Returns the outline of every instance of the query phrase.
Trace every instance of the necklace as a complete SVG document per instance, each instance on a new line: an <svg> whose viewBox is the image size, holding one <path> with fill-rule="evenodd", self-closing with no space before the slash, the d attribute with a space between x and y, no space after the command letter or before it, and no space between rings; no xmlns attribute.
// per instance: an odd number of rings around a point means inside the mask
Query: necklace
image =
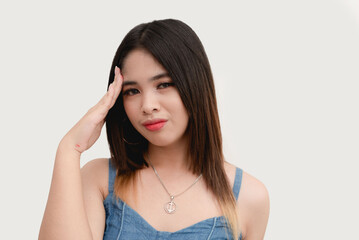
<svg viewBox="0 0 359 240"><path fill-rule="evenodd" d="M188 190L197 183L202 176L202 174L200 174L198 178L186 189L180 193L175 195L170 194L166 187L165 186L159 175L156 170L152 164L150 160L149 159L149 163L154 171L161 184L167 193L170 197L170 201L168 202L164 205L164 209L166 213L171 214L175 212L176 210L176 205L174 201L174 198L179 196Z"/></svg>

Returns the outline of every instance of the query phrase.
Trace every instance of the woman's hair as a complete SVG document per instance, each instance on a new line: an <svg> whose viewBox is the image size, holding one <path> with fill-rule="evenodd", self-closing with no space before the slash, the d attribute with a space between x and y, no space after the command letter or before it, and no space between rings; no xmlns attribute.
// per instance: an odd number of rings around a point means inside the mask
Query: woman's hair
<svg viewBox="0 0 359 240"><path fill-rule="evenodd" d="M222 139L213 78L209 62L202 43L194 31L187 25L179 20L165 19L142 24L135 27L126 35L117 50L112 65L109 78L108 86L113 82L115 65L122 69L125 57L134 49L145 49L165 68L176 87L189 116L188 125L186 131L188 135L188 148L189 169L196 175L202 174L207 186L215 195L228 222L233 235L237 240L240 232L236 211L236 201L225 173L224 166L224 159L222 149ZM130 182L136 177L136 170L143 168L148 166L144 158L144 154L147 150L148 142L131 124L124 109L122 91L114 106L110 109L106 118L106 128L112 163L117 170L117 175L114 188L116 196L125 199L125 192L133 191L129 186Z"/></svg>

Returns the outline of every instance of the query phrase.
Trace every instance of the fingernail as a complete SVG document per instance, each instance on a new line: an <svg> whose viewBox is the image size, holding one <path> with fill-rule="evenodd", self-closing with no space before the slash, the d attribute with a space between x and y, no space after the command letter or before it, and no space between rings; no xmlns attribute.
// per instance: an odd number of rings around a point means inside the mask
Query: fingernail
<svg viewBox="0 0 359 240"><path fill-rule="evenodd" d="M116 65L115 67L115 74L118 74L119 73L119 69Z"/></svg>

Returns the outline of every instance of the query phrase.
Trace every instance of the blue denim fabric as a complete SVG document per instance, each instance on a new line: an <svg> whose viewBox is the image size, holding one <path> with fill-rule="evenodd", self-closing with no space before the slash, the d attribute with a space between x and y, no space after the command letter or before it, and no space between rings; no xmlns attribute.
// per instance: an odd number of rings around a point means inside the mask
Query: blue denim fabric
<svg viewBox="0 0 359 240"><path fill-rule="evenodd" d="M171 240L181 240L185 239L198 240L220 240L229 239L233 240L234 239L225 232L227 227L225 219L223 216L206 219L190 226L175 232L158 231L155 229L133 209L120 199L117 202L113 193L113 186L116 175L116 171L109 158L109 193L103 203L106 211L106 225L103 239L106 240L156 240L168 239ZM234 197L238 199L242 178L242 169L237 168L233 189ZM238 237L241 240L242 236Z"/></svg>

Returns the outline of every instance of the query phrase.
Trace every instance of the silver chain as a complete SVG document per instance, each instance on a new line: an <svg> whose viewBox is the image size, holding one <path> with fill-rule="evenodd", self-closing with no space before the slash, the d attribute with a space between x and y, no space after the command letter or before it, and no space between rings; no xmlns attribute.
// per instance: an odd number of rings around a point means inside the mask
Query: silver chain
<svg viewBox="0 0 359 240"><path fill-rule="evenodd" d="M175 195L171 195L165 186L159 175L149 159L148 158L149 162L149 163L154 171L160 182L163 187L166 191L170 197L172 199L179 196L188 190L198 182L202 176L202 175L201 173L194 182L195 183L193 183L186 189L180 193Z"/></svg>

